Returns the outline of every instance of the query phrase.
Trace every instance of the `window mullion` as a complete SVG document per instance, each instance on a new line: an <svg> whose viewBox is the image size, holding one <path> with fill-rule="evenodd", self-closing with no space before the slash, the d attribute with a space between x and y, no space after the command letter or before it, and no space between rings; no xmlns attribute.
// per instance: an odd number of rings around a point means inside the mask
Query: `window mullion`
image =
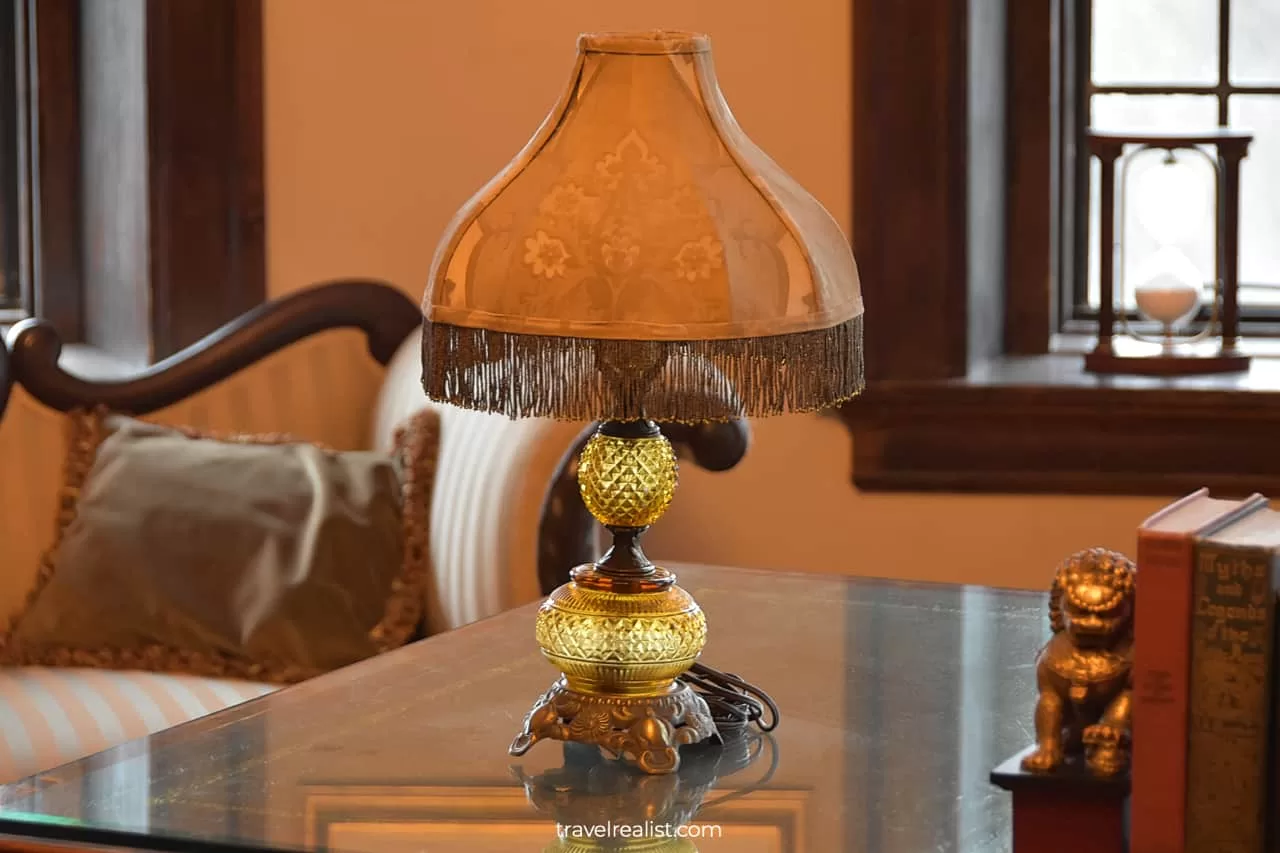
<svg viewBox="0 0 1280 853"><path fill-rule="evenodd" d="M1220 127L1227 127L1229 123L1229 109L1228 100L1230 92L1230 26L1231 0L1219 0L1218 41L1218 68L1219 80L1218 103L1218 122Z"/></svg>

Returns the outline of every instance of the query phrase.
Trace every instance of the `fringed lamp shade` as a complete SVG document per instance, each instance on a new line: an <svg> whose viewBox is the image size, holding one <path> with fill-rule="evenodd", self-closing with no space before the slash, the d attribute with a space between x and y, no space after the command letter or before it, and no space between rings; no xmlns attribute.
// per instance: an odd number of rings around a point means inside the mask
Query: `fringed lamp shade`
<svg viewBox="0 0 1280 853"><path fill-rule="evenodd" d="M846 239L828 212L744 135L725 102L714 75L709 39L692 33L654 33L580 36L577 61L568 89L523 151L458 213L436 252L424 304L424 387L430 398L518 418L701 421L814 410L842 402L862 390L862 302L855 263Z"/></svg>

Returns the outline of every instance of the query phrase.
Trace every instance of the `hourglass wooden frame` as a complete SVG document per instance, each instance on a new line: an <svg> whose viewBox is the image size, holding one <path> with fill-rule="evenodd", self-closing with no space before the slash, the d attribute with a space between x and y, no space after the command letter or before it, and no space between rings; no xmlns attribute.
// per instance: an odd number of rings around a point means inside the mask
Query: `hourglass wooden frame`
<svg viewBox="0 0 1280 853"><path fill-rule="evenodd" d="M1250 358L1239 349L1238 253L1239 248L1240 166L1254 137L1247 131L1222 128L1205 133L1189 134L1156 133L1142 134L1090 131L1085 135L1091 156L1100 161L1100 291L1097 344L1084 358L1085 369L1093 373L1173 376L1244 372L1249 368ZM1117 165L1130 145L1142 150L1190 150L1207 154L1204 147L1213 147L1215 160L1215 260L1214 303L1208 336L1217 336L1217 348L1162 349L1150 353L1118 351L1116 345L1115 228ZM1128 327L1123 316L1119 317L1122 327Z"/></svg>

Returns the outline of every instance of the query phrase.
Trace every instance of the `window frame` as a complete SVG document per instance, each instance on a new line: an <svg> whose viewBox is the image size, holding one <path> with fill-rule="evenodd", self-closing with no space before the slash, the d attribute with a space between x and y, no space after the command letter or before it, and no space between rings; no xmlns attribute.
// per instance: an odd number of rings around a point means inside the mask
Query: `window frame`
<svg viewBox="0 0 1280 853"><path fill-rule="evenodd" d="M853 4L853 245L860 269L866 315L867 391L838 412L853 437L853 485L862 491L1113 494L1175 496L1206 485L1222 494L1280 493L1280 459L1269 451L1280 426L1280 360L1256 357L1249 374L1182 378L1096 376L1082 370L1088 338L1073 342L1054 335L1062 308L1054 298L1069 237L1056 229L1053 216L1071 176L1063 167L1075 154L1069 129L1079 120L1064 48L1072 21L1067 5L1088 0L1006 0L1005 4L981 4L974 0L914 0L898 3ZM977 173L968 147L977 139L990 146L993 136L972 133L976 104L1003 96L1003 142L999 168ZM1005 264L993 275L968 261L977 239L993 240L991 221L1004 223L997 235ZM1001 88L982 75L973 53L988 55L995 36L1003 38L1005 71ZM983 17L992 5L1002 6L1001 18Z"/></svg>
<svg viewBox="0 0 1280 853"><path fill-rule="evenodd" d="M1064 44L1057 50L1063 65L1060 73L1071 82L1063 100L1074 108L1075 120L1062 127L1069 136L1062 147L1075 150L1074 156L1063 165L1067 191L1060 196L1057 207L1061 233L1073 241L1074 251L1059 258L1058 313L1063 319L1056 332L1077 335L1088 334L1094 329L1099 311L1088 304L1088 268L1074 260L1087 258L1090 203L1090 158L1084 137L1091 120L1092 96L1113 94L1147 96L1172 95L1192 95L1216 98L1217 127L1229 127L1230 98L1236 95L1260 95L1280 98L1280 85L1232 84L1230 73L1231 45L1230 35L1232 0L1218 0L1217 63L1218 81L1214 84L1094 84L1092 77L1092 6L1098 0L1079 0L1061 5L1068 20L1060 32ZM1280 306L1240 306L1241 334L1267 337L1280 335ZM1197 322L1208 321L1209 306L1202 306ZM1128 321L1142 321L1136 312L1127 312ZM1083 93L1077 101L1071 92Z"/></svg>
<svg viewBox="0 0 1280 853"><path fill-rule="evenodd" d="M0 289L0 321L24 316L29 300L26 284L26 244L25 177L27 173L25 104L27 95L25 80L25 32L22 3L0 3L0 272L4 282Z"/></svg>
<svg viewBox="0 0 1280 853"><path fill-rule="evenodd" d="M140 83L127 79L99 89L98 98L142 98L145 105L143 180L124 185L84 141L104 132L92 122L113 114L110 103L93 112L81 80L113 70L86 66L88 54L85 41L98 35L82 26L82 4L93 0L3 0L12 4L27 36L19 64L28 70L23 103L28 158L18 181L30 202L20 209L28 251L26 311L52 323L64 341L89 344L138 367L165 358L266 300L266 287L261 0L149 0L131 8L137 15ZM95 249L112 231L113 197L133 193L131 210L145 211L147 238L132 266L147 272L144 276L110 276L95 261ZM86 204L88 189L109 200L99 211ZM104 315L89 306L114 306Z"/></svg>

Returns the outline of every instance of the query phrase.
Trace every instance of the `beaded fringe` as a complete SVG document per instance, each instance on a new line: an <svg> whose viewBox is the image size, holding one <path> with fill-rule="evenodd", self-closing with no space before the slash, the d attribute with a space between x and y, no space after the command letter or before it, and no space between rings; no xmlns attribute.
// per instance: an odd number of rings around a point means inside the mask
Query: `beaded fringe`
<svg viewBox="0 0 1280 853"><path fill-rule="evenodd" d="M836 405L856 396L864 387L861 315L828 329L763 337L685 341L611 340L509 333L427 322L423 330L423 388L431 399L470 409L503 414L511 418L541 417L575 421L650 419L669 422L692 423L813 411Z"/></svg>

